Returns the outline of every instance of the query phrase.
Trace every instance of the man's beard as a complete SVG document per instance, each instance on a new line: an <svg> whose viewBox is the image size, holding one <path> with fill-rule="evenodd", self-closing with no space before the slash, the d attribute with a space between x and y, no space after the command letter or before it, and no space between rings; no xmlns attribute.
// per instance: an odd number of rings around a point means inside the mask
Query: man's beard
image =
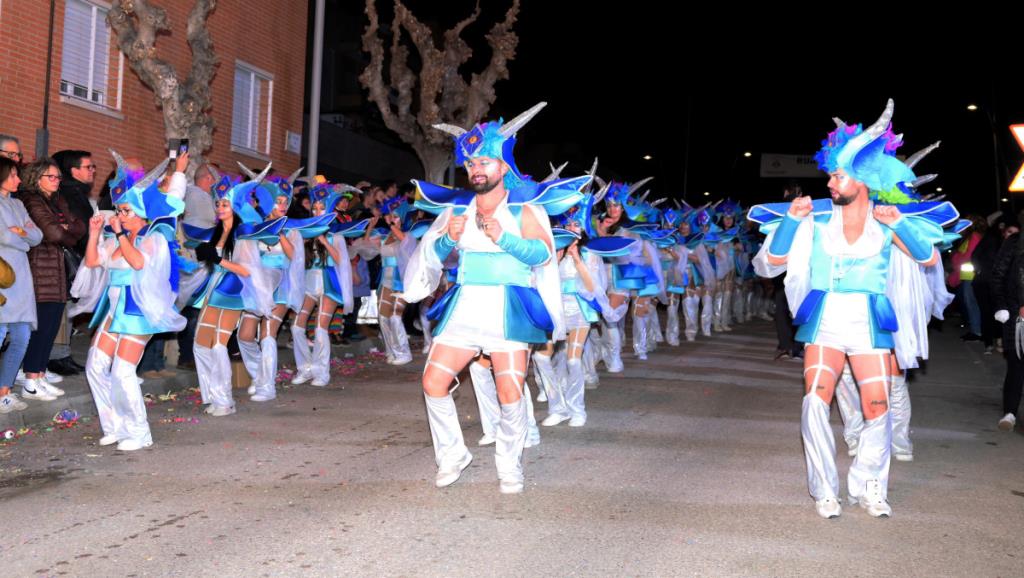
<svg viewBox="0 0 1024 578"><path fill-rule="evenodd" d="M839 206L844 206L849 205L853 202L856 197L856 194L849 196L845 196L842 194L837 192L832 204Z"/></svg>
<svg viewBox="0 0 1024 578"><path fill-rule="evenodd" d="M502 177L498 177L493 180L487 179L480 183L471 183L471 189L478 194L483 194L488 193L495 189L502 181Z"/></svg>

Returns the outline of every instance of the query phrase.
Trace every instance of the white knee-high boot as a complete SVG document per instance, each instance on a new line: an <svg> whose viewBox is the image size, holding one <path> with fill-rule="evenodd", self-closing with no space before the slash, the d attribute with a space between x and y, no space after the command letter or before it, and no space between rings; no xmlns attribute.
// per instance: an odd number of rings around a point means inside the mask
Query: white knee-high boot
<svg viewBox="0 0 1024 578"><path fill-rule="evenodd" d="M438 471L435 480L436 487L445 487L457 481L463 471L472 460L472 456L465 445L454 400L450 394L440 397L434 397L424 394L425 403Z"/></svg>

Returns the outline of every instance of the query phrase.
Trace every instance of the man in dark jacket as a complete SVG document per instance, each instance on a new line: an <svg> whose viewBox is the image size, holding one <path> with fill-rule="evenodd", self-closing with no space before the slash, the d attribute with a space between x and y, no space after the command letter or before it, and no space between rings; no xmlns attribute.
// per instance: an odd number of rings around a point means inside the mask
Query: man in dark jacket
<svg viewBox="0 0 1024 578"><path fill-rule="evenodd" d="M1000 430L1012 431L1016 424L1024 383L1024 360L1018 355L1016 341L1016 323L1018 317L1024 317L1024 251L1017 227L1008 226L1007 231L1011 233L1003 243L997 255L993 266L990 287L995 308L995 318L1002 326L1002 331L1004 350L1003 354L1007 365L1003 388L1003 407L1004 415L998 423ZM1017 218L1024 218L1024 210Z"/></svg>
<svg viewBox="0 0 1024 578"><path fill-rule="evenodd" d="M90 152L81 150L63 150L54 154L54 159L60 167L62 176L58 194L66 203L70 212L82 223L87 223L93 215L93 209L89 201L94 184L97 169ZM72 358L70 346L72 330L72 323L66 317L62 322L50 355L49 370L62 375L68 375L83 371L84 367ZM80 261L84 256L87 239L87 234L72 249Z"/></svg>

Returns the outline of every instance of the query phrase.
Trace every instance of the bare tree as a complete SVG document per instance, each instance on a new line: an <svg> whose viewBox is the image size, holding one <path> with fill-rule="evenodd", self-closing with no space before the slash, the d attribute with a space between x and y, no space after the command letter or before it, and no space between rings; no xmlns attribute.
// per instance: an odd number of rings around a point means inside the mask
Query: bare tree
<svg viewBox="0 0 1024 578"><path fill-rule="evenodd" d="M155 44L158 34L171 29L165 9L150 4L149 0L114 0L106 19L116 35L118 46L141 81L154 92L156 104L163 111L166 138L188 138L190 142L190 173L201 162L202 154L211 148L214 121L209 112L212 106L210 87L218 64L207 25L208 15L216 8L216 0L197 0L189 15L186 27L186 38L192 53L192 61L188 76L182 83L171 64L158 56Z"/></svg>
<svg viewBox="0 0 1024 578"><path fill-rule="evenodd" d="M503 21L497 22L485 36L493 54L485 70L471 74L468 83L458 69L472 57L473 50L461 36L463 30L481 15L479 1L471 15L444 33L443 48L436 47L432 30L421 22L398 0L394 2L394 19L391 25L390 61L386 79L384 72L385 51L375 0L366 0L366 12L369 22L362 39L364 51L370 53L371 60L359 79L369 93L369 97L379 108L386 126L414 149L423 164L427 181L441 182L452 157L451 136L430 127L435 124L446 123L467 127L479 123L495 101L494 83L509 78L507 63L514 58L518 37L512 29L519 11L519 0L514 0ZM403 30L407 33L422 65L419 71L413 71L408 64L409 49L403 42Z"/></svg>

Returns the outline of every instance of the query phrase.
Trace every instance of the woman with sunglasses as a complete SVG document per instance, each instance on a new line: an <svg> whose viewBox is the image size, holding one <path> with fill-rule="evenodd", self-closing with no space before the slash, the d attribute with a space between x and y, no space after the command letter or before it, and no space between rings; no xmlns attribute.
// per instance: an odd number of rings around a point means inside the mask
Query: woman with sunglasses
<svg viewBox="0 0 1024 578"><path fill-rule="evenodd" d="M45 157L29 165L23 184L25 188L20 197L30 218L42 232L43 240L29 250L28 257L35 289L37 325L30 338L23 362L25 377L22 396L30 399L53 400L64 392L47 382L45 378L46 366L69 299L69 279L76 272L67 270L64 252L73 250L76 244L86 233L86 224L71 212L65 200L57 193L61 179L61 173L55 161Z"/></svg>

